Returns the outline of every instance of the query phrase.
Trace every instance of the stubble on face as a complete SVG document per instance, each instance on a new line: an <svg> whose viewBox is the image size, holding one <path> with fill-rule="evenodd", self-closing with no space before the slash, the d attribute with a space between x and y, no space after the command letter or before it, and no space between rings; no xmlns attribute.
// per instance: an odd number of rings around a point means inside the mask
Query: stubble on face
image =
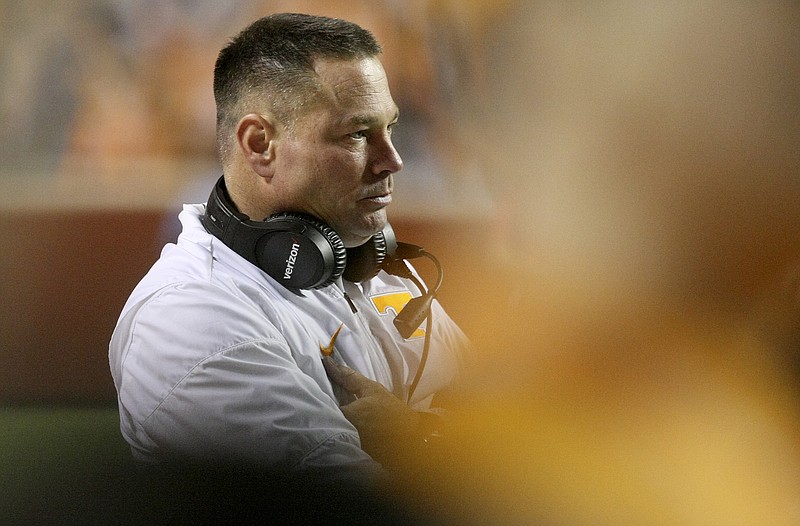
<svg viewBox="0 0 800 526"><path fill-rule="evenodd" d="M340 235L347 246L357 246L385 227L387 221L386 208L390 203L393 186L392 172L401 168L401 162L387 170L375 165L375 151L386 148L387 136L380 136L397 118L397 109L391 97L383 68L375 58L355 61L319 61L316 66L321 88L285 138L283 167L289 176L281 179L285 187L280 193L286 198L289 208L312 214L327 223ZM353 138L362 131L371 138Z"/></svg>

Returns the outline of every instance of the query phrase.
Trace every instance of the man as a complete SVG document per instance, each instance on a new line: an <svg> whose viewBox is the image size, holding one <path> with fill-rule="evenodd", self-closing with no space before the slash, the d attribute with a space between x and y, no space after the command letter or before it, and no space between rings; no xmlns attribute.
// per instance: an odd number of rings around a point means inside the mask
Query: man
<svg viewBox="0 0 800 526"><path fill-rule="evenodd" d="M411 298L422 295L413 280L390 275L379 268L393 244L385 209L392 201L393 175L403 168L390 136L399 116L379 58L380 47L370 33L348 21L294 14L265 17L244 30L220 53L215 68L214 91L217 104L217 139L224 175L212 193L208 205L186 205L180 216L183 230L176 245L169 245L126 303L110 343L110 364L118 394L122 432L136 457L148 461L183 458L205 461L245 461L278 469L373 473L392 463L397 442L422 443L434 429L429 418L432 397L454 379L465 337L434 300L431 335L424 324L405 339L393 325L393 318ZM415 381L428 338L430 353L418 385ZM319 260L303 259L309 251L319 251Z"/></svg>

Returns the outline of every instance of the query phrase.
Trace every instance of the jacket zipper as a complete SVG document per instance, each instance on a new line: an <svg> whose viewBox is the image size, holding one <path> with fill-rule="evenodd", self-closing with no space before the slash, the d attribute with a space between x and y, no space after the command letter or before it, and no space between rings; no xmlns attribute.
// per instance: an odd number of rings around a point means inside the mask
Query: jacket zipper
<svg viewBox="0 0 800 526"><path fill-rule="evenodd" d="M366 339L372 349L371 353L375 355L377 362L373 362L375 367L381 370L384 377L396 388L392 373L387 360L383 353L381 346L372 333L366 321L362 316L351 297L345 291L342 285L341 291L345 299L350 306L352 312L359 326L359 331Z"/></svg>
<svg viewBox="0 0 800 526"><path fill-rule="evenodd" d="M353 314L357 314L358 310L356 306L348 294L343 290L342 289L343 295L344 297L350 307L351 311Z"/></svg>

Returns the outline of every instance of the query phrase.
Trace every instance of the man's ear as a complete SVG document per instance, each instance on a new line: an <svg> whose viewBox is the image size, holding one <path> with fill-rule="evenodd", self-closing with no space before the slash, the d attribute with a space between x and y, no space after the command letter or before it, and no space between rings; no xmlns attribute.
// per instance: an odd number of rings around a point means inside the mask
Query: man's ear
<svg viewBox="0 0 800 526"><path fill-rule="evenodd" d="M257 174L266 177L271 177L271 163L274 159L275 153L275 142L277 138L277 125L270 116L252 113L242 117L237 125L236 132L237 142L245 160Z"/></svg>

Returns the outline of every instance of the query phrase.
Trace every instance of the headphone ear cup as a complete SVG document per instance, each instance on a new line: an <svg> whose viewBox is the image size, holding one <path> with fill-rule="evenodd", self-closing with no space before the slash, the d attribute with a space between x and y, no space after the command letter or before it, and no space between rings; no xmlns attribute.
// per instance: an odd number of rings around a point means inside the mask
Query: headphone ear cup
<svg viewBox="0 0 800 526"><path fill-rule="evenodd" d="M353 282L360 282L368 280L378 274L387 255L387 244L384 232L379 232L373 236L370 240L360 246L347 249L347 264L343 275L344 279Z"/></svg>
<svg viewBox="0 0 800 526"><path fill-rule="evenodd" d="M257 265L284 286L290 289L310 289L324 287L336 281L344 272L347 261L347 254L343 242L336 232L324 223L310 215L298 213L281 213L269 217L263 222L269 231L258 240L255 249Z"/></svg>
<svg viewBox="0 0 800 526"><path fill-rule="evenodd" d="M200 219L205 229L242 257L262 270L288 289L295 291L303 289L319 288L329 285L340 278L346 266L347 256L343 242L336 232L327 225L311 215L300 213L282 213L273 215L262 221L254 221L237 210L226 189L224 177L220 177L212 190L207 203L205 212Z"/></svg>

